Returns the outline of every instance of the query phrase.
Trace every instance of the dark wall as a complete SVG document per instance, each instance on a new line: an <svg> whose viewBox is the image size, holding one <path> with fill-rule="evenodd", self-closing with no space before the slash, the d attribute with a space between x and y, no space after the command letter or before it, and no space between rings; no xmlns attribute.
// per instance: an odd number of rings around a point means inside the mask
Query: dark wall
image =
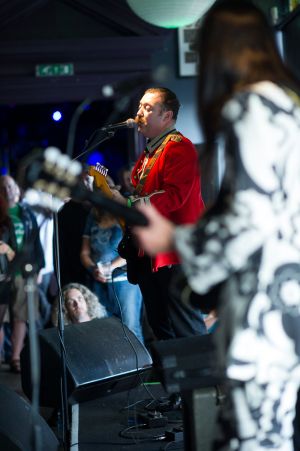
<svg viewBox="0 0 300 451"><path fill-rule="evenodd" d="M290 20L286 22L282 29L283 52L285 60L288 65L295 74L300 81L300 55L299 51L300 33L300 8L299 6L293 15L292 15Z"/></svg>

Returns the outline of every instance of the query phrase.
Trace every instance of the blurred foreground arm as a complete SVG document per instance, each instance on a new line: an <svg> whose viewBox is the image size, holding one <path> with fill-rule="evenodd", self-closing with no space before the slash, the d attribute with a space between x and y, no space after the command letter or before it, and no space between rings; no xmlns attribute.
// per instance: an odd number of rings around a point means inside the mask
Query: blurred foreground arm
<svg viewBox="0 0 300 451"><path fill-rule="evenodd" d="M137 208L146 216L149 221L149 225L146 227L132 227L132 232L138 240L140 246L146 251L148 255L153 256L159 253L168 252L174 250L174 241L175 225L170 221L165 218L152 206L140 205Z"/></svg>

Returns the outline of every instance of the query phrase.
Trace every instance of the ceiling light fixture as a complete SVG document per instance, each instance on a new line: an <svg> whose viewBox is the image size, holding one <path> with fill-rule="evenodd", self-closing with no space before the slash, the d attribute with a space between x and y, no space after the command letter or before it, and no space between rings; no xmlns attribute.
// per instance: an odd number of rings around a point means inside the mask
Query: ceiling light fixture
<svg viewBox="0 0 300 451"><path fill-rule="evenodd" d="M127 0L128 4L135 14L145 21L153 25L165 28L179 28L194 23L211 7L215 0L150 0Z"/></svg>

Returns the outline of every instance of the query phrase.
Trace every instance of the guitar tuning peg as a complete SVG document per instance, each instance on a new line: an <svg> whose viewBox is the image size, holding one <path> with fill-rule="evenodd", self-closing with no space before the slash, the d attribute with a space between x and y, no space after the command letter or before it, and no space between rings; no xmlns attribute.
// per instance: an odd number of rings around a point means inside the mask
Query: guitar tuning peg
<svg viewBox="0 0 300 451"><path fill-rule="evenodd" d="M51 174L56 175L58 166L62 166L64 170L68 166L68 162L67 162L65 157L58 148L54 147L50 147L46 148L44 154L44 168L47 173Z"/></svg>
<svg viewBox="0 0 300 451"><path fill-rule="evenodd" d="M68 169L75 177L79 175L82 171L82 165L77 161L71 161L71 162Z"/></svg>
<svg viewBox="0 0 300 451"><path fill-rule="evenodd" d="M77 176L76 176L69 172L65 172L64 177L64 181L67 185L72 186L77 182L78 182L78 180Z"/></svg>
<svg viewBox="0 0 300 451"><path fill-rule="evenodd" d="M48 183L45 191L48 191L46 192L52 195L56 195L59 189L59 185L58 184L54 182L49 182L51 183Z"/></svg>
<svg viewBox="0 0 300 451"><path fill-rule="evenodd" d="M39 191L44 191L46 187L47 183L46 181L42 179L38 179L33 185L34 188Z"/></svg>
<svg viewBox="0 0 300 451"><path fill-rule="evenodd" d="M61 151L57 147L51 146L47 148L46 148L44 152L44 156L45 160L51 163L55 164L61 156Z"/></svg>
<svg viewBox="0 0 300 451"><path fill-rule="evenodd" d="M68 155L62 153L57 161L57 166L60 168L65 170L66 169L69 167L71 161Z"/></svg>
<svg viewBox="0 0 300 451"><path fill-rule="evenodd" d="M82 173L82 168L81 164L77 161L71 161L69 157L66 155L64 155L60 158L63 160L53 167L51 171L52 171L57 179L62 181L69 185L69 184L74 185L77 180L78 175Z"/></svg>
<svg viewBox="0 0 300 451"><path fill-rule="evenodd" d="M58 197L62 200L64 200L71 197L71 193L70 189L69 189L66 187L62 187L57 193L57 197Z"/></svg>

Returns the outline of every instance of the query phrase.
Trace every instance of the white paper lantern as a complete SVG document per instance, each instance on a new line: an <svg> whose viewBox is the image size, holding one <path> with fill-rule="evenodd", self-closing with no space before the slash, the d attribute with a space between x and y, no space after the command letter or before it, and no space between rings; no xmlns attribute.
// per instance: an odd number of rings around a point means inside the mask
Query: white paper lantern
<svg viewBox="0 0 300 451"><path fill-rule="evenodd" d="M145 21L153 25L154 25L166 28L179 28L194 23L208 10L215 0L127 0L128 4L135 14Z"/></svg>

